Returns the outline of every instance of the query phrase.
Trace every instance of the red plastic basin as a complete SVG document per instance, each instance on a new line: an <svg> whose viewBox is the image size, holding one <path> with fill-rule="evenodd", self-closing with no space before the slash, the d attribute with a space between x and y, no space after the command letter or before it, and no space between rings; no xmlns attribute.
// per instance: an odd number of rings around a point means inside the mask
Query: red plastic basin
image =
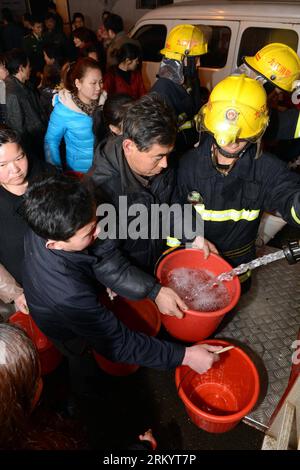
<svg viewBox="0 0 300 470"><path fill-rule="evenodd" d="M231 281L224 283L229 293L230 301L227 306L219 310L211 312L203 312L191 310L184 311L184 319L179 319L173 316L165 315L161 315L162 323L171 335L183 341L195 342L209 337L216 329L222 320L225 314L232 310L240 298L241 288L239 279L236 277ZM211 253L205 261L202 250L190 249L184 249L172 252L163 258L158 265L156 274L159 280L162 285L167 285L168 275L173 269L185 267L194 269L207 270L218 276L222 272L230 271L232 268L224 259L217 255Z"/></svg>
<svg viewBox="0 0 300 470"><path fill-rule="evenodd" d="M254 406L259 396L259 378L257 370L253 363L246 353L237 347L221 354L220 355L220 360L214 364L210 370L203 374L198 374L187 366L176 367L175 380L178 393L185 406L186 410L192 421L195 425L204 430L213 433L222 433L228 431L237 425L241 419L249 413ZM223 346L228 346L230 343L220 340L207 340L199 343Z"/></svg>
<svg viewBox="0 0 300 470"><path fill-rule="evenodd" d="M101 298L101 303L103 304L116 315L119 320L126 325L129 329L147 334L149 336L156 336L160 329L161 325L160 313L155 304L149 299L145 299L137 301L133 301L125 298L117 297L111 302L106 295ZM119 376L124 376L134 373L139 367L138 365L134 365L122 363L116 363L109 360L95 351L93 351L94 356L99 366L106 372L112 375Z"/></svg>
<svg viewBox="0 0 300 470"><path fill-rule="evenodd" d="M9 317L9 323L16 324L26 332L31 339L35 345L38 351L40 360L41 368L41 374L44 375L48 374L55 370L60 363L62 359L62 355L53 344L39 329L35 323L30 315L25 314L21 312L17 312Z"/></svg>

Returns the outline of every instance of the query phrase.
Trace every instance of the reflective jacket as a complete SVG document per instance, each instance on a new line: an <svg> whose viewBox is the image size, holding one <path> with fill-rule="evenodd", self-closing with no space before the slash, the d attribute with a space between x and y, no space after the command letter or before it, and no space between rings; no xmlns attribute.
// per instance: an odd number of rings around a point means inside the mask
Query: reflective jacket
<svg viewBox="0 0 300 470"><path fill-rule="evenodd" d="M186 203L188 193L195 190L203 197L203 205L195 206L197 211L202 217L204 221L204 236L216 245L222 255L234 266L250 261L255 255L255 243L261 216L264 211L278 211L289 224L300 227L300 177L287 169L285 164L272 155L264 152L259 158L255 160L256 146L252 145L235 165L227 176L222 175L214 168L211 157L211 150L213 139L210 135L203 134L200 146L186 153L180 161L177 176L177 183L178 197L181 203Z"/></svg>

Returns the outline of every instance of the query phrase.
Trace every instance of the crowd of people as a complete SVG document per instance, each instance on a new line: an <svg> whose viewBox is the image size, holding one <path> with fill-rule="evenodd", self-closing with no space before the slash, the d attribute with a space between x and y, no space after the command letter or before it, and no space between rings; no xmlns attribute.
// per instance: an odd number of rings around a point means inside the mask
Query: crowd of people
<svg viewBox="0 0 300 470"><path fill-rule="evenodd" d="M49 11L43 20L23 15L23 29L16 24L7 9L2 12L5 25L2 32L3 48L0 59L0 299L10 312L17 310L30 315L40 329L68 359L72 400L87 401L91 389L77 390L75 376L81 375L81 384L87 384L85 363L94 362L91 349L113 361L167 370L185 364L199 373L207 371L218 359L218 347L206 345L186 345L151 337L128 329L99 299L100 289L134 300L148 298L155 302L161 313L182 319L187 306L174 290L159 283L154 274L156 262L166 249L188 242L196 249L220 254L234 266L253 259L259 222L263 211L278 211L285 220L296 227L300 227L300 177L265 149L263 138L266 131L271 138L295 140L300 137L299 109L269 110L267 92L278 90L291 94L300 75L300 59L289 46L274 44L272 54L277 58L278 46L285 47L284 60L290 60L290 75L281 81L280 72L286 64L280 63L274 74L270 60L256 64L257 57L264 58L264 49L254 58L246 57L240 70L217 85L209 95L202 91L198 77L201 56L209 50L205 34L194 25L178 25L170 32L163 50L157 81L147 94L141 72L142 52L140 44L126 35L121 16L105 11L102 15L103 24L96 33L86 28L84 15L78 12L73 15L71 36L65 36L61 19L55 10ZM5 403L15 402L6 428L2 426L0 448L26 448L23 437L33 408L41 391L39 369L36 351L26 336L15 327L0 323L0 382L0 415L8 412ZM143 205L150 226L152 207L163 204L170 207L175 202L185 207L191 192L197 195L199 204L191 206L192 218L202 217L205 232L192 237L184 231L180 240L175 237L176 227L170 227L169 237L100 237L97 210L104 203L112 204L117 214L117 224L122 218L119 202L125 195L129 209L134 204ZM251 275L248 271L241 281L245 291L250 288ZM9 374L9 368L27 371L21 376ZM156 446L150 432L140 436Z"/></svg>

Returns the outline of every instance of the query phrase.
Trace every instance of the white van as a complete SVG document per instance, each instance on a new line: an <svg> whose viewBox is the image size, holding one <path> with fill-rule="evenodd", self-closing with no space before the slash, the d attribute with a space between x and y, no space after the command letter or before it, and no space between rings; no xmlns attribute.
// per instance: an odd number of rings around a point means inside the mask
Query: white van
<svg viewBox="0 0 300 470"><path fill-rule="evenodd" d="M221 80L230 74L241 62L244 55L253 55L265 45L274 42L285 43L291 47L300 55L299 37L300 33L300 3L291 1L259 1L259 2L227 0L219 1L212 0L208 1L196 1L176 3L165 7L155 9L141 17L131 31L131 36L140 41L143 52L143 77L148 90L155 81L161 59L160 51L165 45L166 36L175 25L186 23L197 25L207 34L208 42L208 54L201 56L201 67L200 72L201 84L210 90Z"/></svg>

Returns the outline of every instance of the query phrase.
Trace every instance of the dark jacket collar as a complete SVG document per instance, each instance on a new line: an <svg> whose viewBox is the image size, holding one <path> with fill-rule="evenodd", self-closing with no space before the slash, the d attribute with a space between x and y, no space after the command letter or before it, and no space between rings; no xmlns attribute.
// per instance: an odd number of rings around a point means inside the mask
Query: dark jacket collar
<svg viewBox="0 0 300 470"><path fill-rule="evenodd" d="M198 154L199 158L205 159L202 166L201 171L201 178L206 178L211 177L216 174L218 174L217 170L214 168L211 157L211 149L213 142L213 137L207 133L202 133L201 139L199 147L195 150ZM254 165L255 158L256 152L256 145L252 144L247 150L241 159L237 161L235 165L229 174L233 177L238 177L245 180L252 180L252 169Z"/></svg>
<svg viewBox="0 0 300 470"><path fill-rule="evenodd" d="M107 180L115 178L119 180L121 187L121 192L128 193L140 192L141 190L145 191L145 188L142 184L135 176L128 164L122 148L123 136L108 139L108 141L104 144L100 143L95 152L95 157L93 166L90 175L97 186L105 183ZM154 180L162 175L161 174L153 178Z"/></svg>

